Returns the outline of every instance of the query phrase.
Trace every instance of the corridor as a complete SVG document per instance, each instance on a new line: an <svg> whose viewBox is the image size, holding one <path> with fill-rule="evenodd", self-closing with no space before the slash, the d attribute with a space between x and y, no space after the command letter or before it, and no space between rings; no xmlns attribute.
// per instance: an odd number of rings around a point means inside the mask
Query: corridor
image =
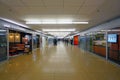
<svg viewBox="0 0 120 80"><path fill-rule="evenodd" d="M3 62L0 65L0 80L120 80L120 67L99 57L95 55L88 53L85 52L81 50L76 46L66 45L62 42L57 45L58 46L53 46L51 45L41 49L38 49L34 50L32 54L26 55L28 54L18 56L10 59L10 60Z"/></svg>

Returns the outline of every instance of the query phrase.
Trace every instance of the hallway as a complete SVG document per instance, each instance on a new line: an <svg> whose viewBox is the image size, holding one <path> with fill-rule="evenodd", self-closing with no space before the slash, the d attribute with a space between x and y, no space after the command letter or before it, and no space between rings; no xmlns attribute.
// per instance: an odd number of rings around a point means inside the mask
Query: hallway
<svg viewBox="0 0 120 80"><path fill-rule="evenodd" d="M66 45L62 43L60 43L56 46L49 46L45 48L39 49L35 49L37 50L33 51L33 54L27 55L23 55L12 58L9 60L5 62L0 64L0 79L3 80L120 80L120 68L117 66L96 56L92 54L87 53L81 50L76 46Z"/></svg>

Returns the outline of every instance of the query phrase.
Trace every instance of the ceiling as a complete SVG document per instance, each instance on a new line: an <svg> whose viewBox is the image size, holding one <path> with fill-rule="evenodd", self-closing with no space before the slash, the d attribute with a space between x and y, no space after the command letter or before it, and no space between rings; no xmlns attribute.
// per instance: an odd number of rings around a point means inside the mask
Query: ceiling
<svg viewBox="0 0 120 80"><path fill-rule="evenodd" d="M101 23L102 23L107 20L111 19L120 15L120 4L119 6L120 0L0 0L0 17L8 18L19 22L25 24L25 23L27 20L38 19L71 19L74 21L87 21L90 23L88 24L81 25L81 24L74 25L76 24L68 25L69 24L63 25L64 24L58 25L59 24L55 25L56 24L52 25L53 24L47 25L31 25L33 24L27 25L32 29L37 30L41 30L46 28L53 29L51 28L55 29L66 28L66 29L70 28L74 28L78 31L82 31L89 28Z"/></svg>

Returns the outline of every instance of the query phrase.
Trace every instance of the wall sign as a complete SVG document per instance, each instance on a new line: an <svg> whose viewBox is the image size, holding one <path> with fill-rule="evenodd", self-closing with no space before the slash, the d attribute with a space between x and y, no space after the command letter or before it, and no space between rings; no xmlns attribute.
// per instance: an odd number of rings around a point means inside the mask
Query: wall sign
<svg viewBox="0 0 120 80"><path fill-rule="evenodd" d="M108 42L115 43L117 42L117 34L108 34Z"/></svg>

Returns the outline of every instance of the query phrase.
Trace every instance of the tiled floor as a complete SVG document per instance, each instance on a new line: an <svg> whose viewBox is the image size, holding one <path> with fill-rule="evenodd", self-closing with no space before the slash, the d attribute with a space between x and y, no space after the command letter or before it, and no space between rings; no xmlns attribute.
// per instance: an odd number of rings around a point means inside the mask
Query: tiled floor
<svg viewBox="0 0 120 80"><path fill-rule="evenodd" d="M59 46L50 46L40 50L40 49L35 50L33 53L34 54L26 55L22 55L11 59L2 64L0 64L0 80L120 80L120 67L110 63L110 62L105 61L105 60L93 55L80 50L78 47L72 46L68 45L70 46L65 45L62 43L61 43L57 45Z"/></svg>

